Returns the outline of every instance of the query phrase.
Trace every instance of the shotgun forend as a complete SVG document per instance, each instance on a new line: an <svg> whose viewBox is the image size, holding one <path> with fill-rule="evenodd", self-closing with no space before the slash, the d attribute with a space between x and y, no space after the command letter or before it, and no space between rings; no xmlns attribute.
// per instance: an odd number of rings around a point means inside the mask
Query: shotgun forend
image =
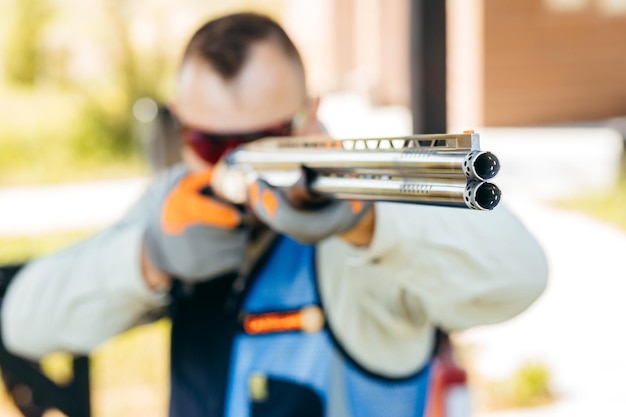
<svg viewBox="0 0 626 417"><path fill-rule="evenodd" d="M240 147L229 155L227 162L230 166L254 172L275 186L290 186L303 166L316 173L309 185L312 192L343 199L407 202L485 210L492 210L499 202L501 193L497 186L487 181L496 176L500 167L497 157L490 152L479 150L479 134L466 133L457 135L417 135L405 137L365 139L331 139L327 137L266 138Z"/></svg>

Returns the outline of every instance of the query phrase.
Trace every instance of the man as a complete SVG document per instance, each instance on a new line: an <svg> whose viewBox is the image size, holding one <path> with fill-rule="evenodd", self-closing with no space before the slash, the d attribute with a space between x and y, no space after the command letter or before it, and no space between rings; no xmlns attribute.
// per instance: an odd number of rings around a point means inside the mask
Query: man
<svg viewBox="0 0 626 417"><path fill-rule="evenodd" d="M271 20L255 14L234 14L209 22L196 32L185 53L178 78L178 91L171 108L181 125L184 166L177 166L159 178L120 222L88 240L62 252L31 262L15 277L2 306L2 336L8 349L33 359L57 350L84 353L142 321L153 310L169 305L172 321L171 416L423 416L436 328L451 331L509 319L528 307L545 288L547 269L542 250L516 218L502 206L487 214L466 210L398 204L366 204L338 201L315 202L309 195L294 201L295 193L283 193L258 180L244 191L244 205L226 201L233 189L224 186L224 170L214 168L228 151L243 142L261 137L305 133L317 130L316 101L307 98L304 69L297 51L283 30ZM275 240L269 229L282 233Z"/></svg>

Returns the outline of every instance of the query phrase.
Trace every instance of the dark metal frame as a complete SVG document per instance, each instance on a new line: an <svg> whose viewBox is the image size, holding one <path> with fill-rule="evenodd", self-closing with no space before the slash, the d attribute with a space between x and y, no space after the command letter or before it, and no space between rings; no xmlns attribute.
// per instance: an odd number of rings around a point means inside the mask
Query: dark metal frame
<svg viewBox="0 0 626 417"><path fill-rule="evenodd" d="M417 134L442 133L447 132L446 94L446 0L410 0L410 55L411 105L413 120L413 132Z"/></svg>

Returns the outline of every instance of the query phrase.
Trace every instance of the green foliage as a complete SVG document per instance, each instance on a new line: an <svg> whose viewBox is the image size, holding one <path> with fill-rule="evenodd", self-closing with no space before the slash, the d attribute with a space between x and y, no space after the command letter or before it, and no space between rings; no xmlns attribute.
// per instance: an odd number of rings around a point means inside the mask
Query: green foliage
<svg viewBox="0 0 626 417"><path fill-rule="evenodd" d="M544 364L537 362L530 362L523 365L518 369L509 377L503 380L495 381L478 380L474 382L476 393L480 403L480 407L490 410L496 410L534 407L548 404L554 400L554 396L550 387L551 383L550 371Z"/></svg>
<svg viewBox="0 0 626 417"><path fill-rule="evenodd" d="M110 106L114 110L106 110L105 106L98 107L77 95L56 90L39 90L35 92L13 91L5 90L0 96L0 107L4 110L0 115L0 184L46 183L73 180L93 179L145 174L146 170L131 138L131 130L124 118L117 115L115 102Z"/></svg>
<svg viewBox="0 0 626 417"><path fill-rule="evenodd" d="M622 175L618 181L614 188L601 192L594 193L561 201L556 203L557 207L581 212L626 230L626 176Z"/></svg>
<svg viewBox="0 0 626 417"><path fill-rule="evenodd" d="M31 90L0 88L0 178L0 185L43 183L144 175L147 170L142 157L142 152L134 135L135 122L126 96L116 91L109 91L105 94L88 94L53 88Z"/></svg>
<svg viewBox="0 0 626 417"><path fill-rule="evenodd" d="M550 374L547 368L543 365L539 363L528 363L517 370L512 380L512 396L514 403L519 406L526 407L544 404L549 401L552 397L550 389Z"/></svg>
<svg viewBox="0 0 626 417"><path fill-rule="evenodd" d="M88 160L94 156L94 152L99 153L101 159L123 158L133 153L136 149L136 143L133 137L133 128L134 120L131 112L128 108L129 104L124 102L115 106L108 106L102 101L92 100L85 103L81 109L80 118L71 137L71 147L75 156L81 160Z"/></svg>
<svg viewBox="0 0 626 417"><path fill-rule="evenodd" d="M52 18L54 10L49 0L14 0L14 16L5 53L5 71L8 82L27 87L33 87L43 64L44 49L42 43L46 26Z"/></svg>
<svg viewBox="0 0 626 417"><path fill-rule="evenodd" d="M0 91L0 103L3 110L0 115L0 184L47 182L115 177L145 173L135 127L132 106L137 99L144 96L161 98L167 65L153 65L167 60L167 52L158 48L138 51L133 44L130 29L133 15L127 13L128 5L137 1L103 1L106 12L97 26L105 35L106 41L100 48L96 43L95 32L81 35L84 42L90 42L104 61L108 63L97 79L83 76L72 80L65 65L59 65L54 69L48 68L42 58L59 56L72 51L71 44L56 50L48 50L41 41L47 26L55 27L57 15L53 15L49 0L16 0L11 14L15 17L9 30L5 49L4 70L9 83L5 91ZM33 87L37 81L37 89L19 90L24 86Z"/></svg>

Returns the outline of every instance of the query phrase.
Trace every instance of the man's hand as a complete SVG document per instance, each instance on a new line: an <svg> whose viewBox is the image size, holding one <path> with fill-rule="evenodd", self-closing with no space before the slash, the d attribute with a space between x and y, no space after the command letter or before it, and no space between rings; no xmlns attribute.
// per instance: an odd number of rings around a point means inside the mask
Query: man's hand
<svg viewBox="0 0 626 417"><path fill-rule="evenodd" d="M211 182L211 186L216 196L224 200L240 205L245 204L247 200L247 195L248 183L252 181L255 175L241 170L229 167L223 157L213 168L213 174Z"/></svg>
<svg viewBox="0 0 626 417"><path fill-rule="evenodd" d="M371 205L369 210L356 225L356 226L344 233L338 235L338 237L353 246L360 247L368 247L373 239L375 230L376 215L375 206Z"/></svg>
<svg viewBox="0 0 626 417"><path fill-rule="evenodd" d="M303 243L314 243L334 235L338 235L350 243L360 246L367 246L371 240L373 232L374 216L371 204L358 201L350 201L332 200L312 195L306 188L306 171L300 181L290 189L284 190L275 188L260 178L249 187L249 196L248 203L256 215L266 224L276 231L286 234Z"/></svg>
<svg viewBox="0 0 626 417"><path fill-rule="evenodd" d="M144 266L144 271L149 271L152 266L167 275L191 282L209 279L237 269L244 259L247 236L247 228L243 227L244 217L243 212L236 206L219 200L213 196L209 185L211 181L211 171L198 174L191 174L181 180L179 184L171 191L162 208L159 217L152 222L145 235L144 249L148 259ZM146 282L151 286L149 281L146 276Z"/></svg>

